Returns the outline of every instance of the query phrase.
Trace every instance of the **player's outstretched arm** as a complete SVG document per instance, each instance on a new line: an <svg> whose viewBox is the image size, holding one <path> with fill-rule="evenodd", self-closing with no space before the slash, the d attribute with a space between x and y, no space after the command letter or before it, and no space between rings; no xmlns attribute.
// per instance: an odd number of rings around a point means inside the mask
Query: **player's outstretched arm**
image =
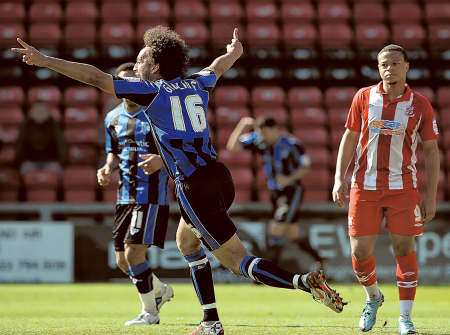
<svg viewBox="0 0 450 335"><path fill-rule="evenodd" d="M206 67L211 70L216 74L217 78L221 77L225 72L231 68L236 61L240 58L243 53L243 47L239 39L238 34L238 30L239 29L235 28L233 34L233 38L230 44L227 45L226 50L227 48L227 53L215 59L210 66Z"/></svg>
<svg viewBox="0 0 450 335"><path fill-rule="evenodd" d="M42 53L32 46L28 44L19 38L17 38L17 42L21 45L22 48L12 48L11 50L16 53L22 55L22 61L29 65L32 65L41 67L45 67L78 81L94 86L110 94L114 94L113 77L109 74L102 71L94 66L87 64L68 61L46 55Z"/></svg>
<svg viewBox="0 0 450 335"><path fill-rule="evenodd" d="M251 127L254 125L254 119L250 117L243 117L239 122L231 133L226 145L226 149L233 152L237 152L241 150L243 148L239 139L241 135Z"/></svg>

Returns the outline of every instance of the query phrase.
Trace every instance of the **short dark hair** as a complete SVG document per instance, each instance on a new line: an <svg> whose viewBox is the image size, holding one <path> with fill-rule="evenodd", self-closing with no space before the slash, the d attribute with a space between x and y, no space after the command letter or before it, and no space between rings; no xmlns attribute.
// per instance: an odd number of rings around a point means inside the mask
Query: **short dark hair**
<svg viewBox="0 0 450 335"><path fill-rule="evenodd" d="M118 66L115 71L115 75L118 76L120 72L127 71L134 71L134 65L136 65L132 62L126 62L128 63L124 63Z"/></svg>
<svg viewBox="0 0 450 335"><path fill-rule="evenodd" d="M259 128L269 127L272 128L276 126L277 126L277 121L271 116L267 116L267 115L265 116L261 116L256 119L255 124L256 127Z"/></svg>
<svg viewBox="0 0 450 335"><path fill-rule="evenodd" d="M381 49L377 55L377 60L382 53L386 52L390 52L394 51L399 52L403 55L405 61L408 62L408 56L406 50L402 47L398 45L394 44L389 44Z"/></svg>
<svg viewBox="0 0 450 335"><path fill-rule="evenodd" d="M159 65L159 73L163 79L170 80L185 74L188 63L188 52L186 43L180 36L179 34L167 27L161 26L157 26L147 30L144 34L144 43L146 47L150 48L150 55L156 65Z"/></svg>

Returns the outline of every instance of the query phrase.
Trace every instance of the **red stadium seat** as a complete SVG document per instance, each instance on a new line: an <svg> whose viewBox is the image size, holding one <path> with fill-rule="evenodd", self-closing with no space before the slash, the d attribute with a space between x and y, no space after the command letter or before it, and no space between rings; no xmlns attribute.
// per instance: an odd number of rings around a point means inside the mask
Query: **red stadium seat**
<svg viewBox="0 0 450 335"><path fill-rule="evenodd" d="M95 202L96 194L95 189L92 189L88 190L65 190L64 194L64 198L65 202L76 203L90 203Z"/></svg>
<svg viewBox="0 0 450 335"><path fill-rule="evenodd" d="M404 23L408 22L411 23L419 23L422 18L422 11L420 7L417 3L411 2L401 2L397 3L391 3L389 9L389 18L392 23L398 23L402 22Z"/></svg>
<svg viewBox="0 0 450 335"><path fill-rule="evenodd" d="M36 87L32 87L28 92L28 102L31 104L35 102L44 101L50 104L54 105L58 105L61 101L62 94L57 86L38 86Z"/></svg>
<svg viewBox="0 0 450 335"><path fill-rule="evenodd" d="M260 107L258 108L254 108L253 110L253 114L255 117L268 116L272 117L281 125L286 125L288 121L288 112L285 108L281 107Z"/></svg>
<svg viewBox="0 0 450 335"><path fill-rule="evenodd" d="M320 41L323 48L327 49L338 48L349 47L352 41L353 35L352 31L348 24L341 23L331 24L325 23L320 25L319 31Z"/></svg>
<svg viewBox="0 0 450 335"><path fill-rule="evenodd" d="M80 1L68 1L65 10L65 22L85 22L87 21L92 22L96 20L98 16L98 12L97 7L95 1L84 0Z"/></svg>
<svg viewBox="0 0 450 335"><path fill-rule="evenodd" d="M240 120L243 117L249 116L250 114L249 110L245 107L227 107L218 107L215 112L217 124L219 127L224 126L229 126L227 127L235 126Z"/></svg>
<svg viewBox="0 0 450 335"><path fill-rule="evenodd" d="M28 16L31 22L49 22L56 23L60 21L62 17L62 10L60 4L56 2L35 2L32 3L28 12Z"/></svg>
<svg viewBox="0 0 450 335"><path fill-rule="evenodd" d="M64 168L63 179L63 185L65 189L84 189L95 188L97 181L96 174L96 170L94 167L90 167L79 165L71 165Z"/></svg>
<svg viewBox="0 0 450 335"><path fill-rule="evenodd" d="M66 106L85 106L90 105L88 106L96 105L99 99L98 92L95 88L83 86L73 86L67 88L64 93L64 102Z"/></svg>
<svg viewBox="0 0 450 335"><path fill-rule="evenodd" d="M367 24L358 24L355 29L356 33L355 37L356 39L356 44L359 49L375 49L382 45L386 44L389 39L390 34L387 28L384 24L380 23L371 23Z"/></svg>
<svg viewBox="0 0 450 335"><path fill-rule="evenodd" d="M440 50L448 50L450 43L450 23L443 23L441 24L430 24L428 27L429 32L428 41L431 49Z"/></svg>
<svg viewBox="0 0 450 335"><path fill-rule="evenodd" d="M317 30L313 24L302 24L300 25L296 23L285 23L283 27L282 35L283 41L286 47L292 49L292 48L309 47L314 47L317 40Z"/></svg>
<svg viewBox="0 0 450 335"><path fill-rule="evenodd" d="M423 95L433 104L435 103L435 95L433 89L429 87L424 86L420 86L418 87L414 87L414 91L418 92Z"/></svg>
<svg viewBox="0 0 450 335"><path fill-rule="evenodd" d="M294 129L294 134L304 143L306 147L323 147L328 145L328 131L323 127L317 126L315 127L304 128L298 129Z"/></svg>
<svg viewBox="0 0 450 335"><path fill-rule="evenodd" d="M340 127L335 127L337 128L332 129L330 136L330 143L332 148L337 150L337 148L338 148L343 135L345 130L344 125L343 123Z"/></svg>
<svg viewBox="0 0 450 335"><path fill-rule="evenodd" d="M354 20L358 23L382 23L385 18L385 10L383 4L380 2L355 2L353 12Z"/></svg>
<svg viewBox="0 0 450 335"><path fill-rule="evenodd" d="M248 151L235 152L231 152L227 150L220 150L219 155L219 160L222 162L227 166L232 167L244 167L248 168L251 167L252 163L252 154Z"/></svg>
<svg viewBox="0 0 450 335"><path fill-rule="evenodd" d="M350 17L350 9L345 2L319 2L318 9L318 17L321 22L325 22L329 23L336 22L347 22Z"/></svg>
<svg viewBox="0 0 450 335"><path fill-rule="evenodd" d="M246 106L249 101L249 92L245 86L239 86L221 86L214 90L214 101L217 106Z"/></svg>
<svg viewBox="0 0 450 335"><path fill-rule="evenodd" d="M426 33L424 29L420 24L415 24L409 23L407 24L394 24L392 27L393 41L396 43L401 45L406 48L415 48L422 47L424 40L425 42Z"/></svg>
<svg viewBox="0 0 450 335"><path fill-rule="evenodd" d="M129 44L133 42L134 38L134 31L132 25L128 23L117 23L113 25L107 23L102 25L100 31L100 38L103 45L112 45L116 44L118 45Z"/></svg>
<svg viewBox="0 0 450 335"><path fill-rule="evenodd" d="M338 127L343 128L347 119L348 112L349 108L342 107L340 108L332 108L328 110L329 120L330 126L334 127L332 128Z"/></svg>
<svg viewBox="0 0 450 335"><path fill-rule="evenodd" d="M17 23L22 22L25 18L25 11L24 4L22 3L18 3L14 1L8 1L6 2L1 2L0 5L0 21L4 23L9 21L12 22Z"/></svg>
<svg viewBox="0 0 450 335"><path fill-rule="evenodd" d="M268 23L249 23L247 27L246 37L248 42L249 46L254 47L271 47L276 46L279 41L280 37L280 31L277 25L274 23L266 22Z"/></svg>
<svg viewBox="0 0 450 335"><path fill-rule="evenodd" d="M131 2L123 1L125 2L114 1L109 2L103 2L101 5L100 13L102 21L107 23L115 22L119 22L123 23L131 20L133 16L133 10Z"/></svg>
<svg viewBox="0 0 450 335"><path fill-rule="evenodd" d="M313 5L309 2L303 1L299 2L294 1L290 2L282 2L281 7L281 17L283 22L291 22L296 24L300 22L305 23L313 21L315 17L315 11Z"/></svg>
<svg viewBox="0 0 450 335"><path fill-rule="evenodd" d="M446 107L450 107L450 86L443 86L438 89L437 98L437 102L439 107L442 108Z"/></svg>
<svg viewBox="0 0 450 335"><path fill-rule="evenodd" d="M235 189L235 195L234 202L238 203L242 203L249 202L251 199L251 195L250 190L245 189L243 190L239 189Z"/></svg>
<svg viewBox="0 0 450 335"><path fill-rule="evenodd" d="M98 154L95 146L89 145L70 145L68 149L68 164L88 164L93 165L98 159Z"/></svg>
<svg viewBox="0 0 450 335"><path fill-rule="evenodd" d="M330 164L331 158L330 152L329 152L327 148L321 147L323 148L319 147L315 148L307 149L305 153L310 157L311 161L311 165L315 171L315 168L323 168L327 169Z"/></svg>
<svg viewBox="0 0 450 335"><path fill-rule="evenodd" d="M267 23L277 20L279 15L278 9L274 1L268 0L248 0L246 3L246 17L249 22L259 21L263 21Z"/></svg>
<svg viewBox="0 0 450 335"><path fill-rule="evenodd" d="M2 141L5 143L11 144L15 144L17 141L19 133L19 128L17 124L10 124L8 125L0 124L0 129L2 136Z"/></svg>
<svg viewBox="0 0 450 335"><path fill-rule="evenodd" d="M291 108L318 107L322 106L322 99L323 99L321 90L316 87L311 86L307 87L294 87L288 90L288 103Z"/></svg>
<svg viewBox="0 0 450 335"><path fill-rule="evenodd" d="M15 169L11 169L3 167L0 170L0 202L14 202L18 200L18 192L20 185L20 179L18 173Z"/></svg>
<svg viewBox="0 0 450 335"><path fill-rule="evenodd" d="M210 32L211 32L210 41L215 47L223 48L227 44L229 43L233 33L234 28L237 27L239 30L239 38L244 41L246 38L245 30L243 29L242 25L231 22L212 22Z"/></svg>
<svg viewBox="0 0 450 335"><path fill-rule="evenodd" d="M19 37L25 39L27 38L25 29L23 25L24 24L12 23L4 23L3 19L0 24L0 46L3 47L8 47L8 48L17 44L16 38Z"/></svg>
<svg viewBox="0 0 450 335"><path fill-rule="evenodd" d="M276 107L283 106L285 102L285 94L284 90L280 87L276 86L257 86L252 89L251 96L252 103L253 107Z"/></svg>
<svg viewBox="0 0 450 335"><path fill-rule="evenodd" d="M0 151L0 163L2 166L7 165L11 165L15 162L16 152L16 147L15 145L11 145L5 144ZM2 129L0 126L0 130Z"/></svg>
<svg viewBox="0 0 450 335"><path fill-rule="evenodd" d="M205 19L207 15L207 10L202 1L198 0L176 0L174 6L174 14L176 21L200 21Z"/></svg>
<svg viewBox="0 0 450 335"><path fill-rule="evenodd" d="M327 108L336 108L341 107L350 108L351 103L354 95L358 90L354 87L332 87L327 89L325 93L325 104Z"/></svg>
<svg viewBox="0 0 450 335"><path fill-rule="evenodd" d="M328 168L315 168L314 171L308 174L302 179L302 183L304 184L306 190L326 190L330 188L331 184L331 174Z"/></svg>
<svg viewBox="0 0 450 335"><path fill-rule="evenodd" d="M23 104L24 100L24 92L21 86L0 86L0 104L2 107L5 106L18 106Z"/></svg>
<svg viewBox="0 0 450 335"><path fill-rule="evenodd" d="M38 170L31 170L24 175L24 183L27 189L38 189L42 190L47 189L56 189L58 185L59 177L58 173L51 170L40 169Z"/></svg>
<svg viewBox="0 0 450 335"><path fill-rule="evenodd" d="M117 196L117 190L115 189L103 189L102 192L102 201L105 202L116 202Z"/></svg>
<svg viewBox="0 0 450 335"><path fill-rule="evenodd" d="M66 24L64 32L64 42L67 46L74 47L86 47L87 45L91 46L95 44L97 31L96 27L94 23L82 23L78 22L76 23L70 23Z"/></svg>
<svg viewBox="0 0 450 335"><path fill-rule="evenodd" d="M258 188L257 197L258 195L258 201L265 203L270 203L271 199L271 192L266 189L262 188Z"/></svg>
<svg viewBox="0 0 450 335"><path fill-rule="evenodd" d="M35 190L31 189L26 191L27 196L26 194L27 200L29 202L43 202L41 203L48 202L53 202L57 201L57 191L55 190Z"/></svg>
<svg viewBox="0 0 450 335"><path fill-rule="evenodd" d="M183 22L176 24L175 29L185 40L188 45L193 47L204 46L208 39L209 32L205 24L201 22Z"/></svg>
<svg viewBox="0 0 450 335"><path fill-rule="evenodd" d="M17 126L21 124L23 122L24 116L24 115L21 108L17 106L3 107L4 106L0 107L0 127L3 125L13 125Z"/></svg>
<svg viewBox="0 0 450 335"><path fill-rule="evenodd" d="M440 110L438 124L441 129L449 129L450 125L450 106ZM449 167L450 169L450 164Z"/></svg>
<svg viewBox="0 0 450 335"><path fill-rule="evenodd" d="M226 144L230 136L233 129L233 126L229 127L223 126L225 127L220 127L216 132L214 137L215 141L216 149L226 149Z"/></svg>
<svg viewBox="0 0 450 335"><path fill-rule="evenodd" d="M253 182L253 175L251 169L248 167L233 167L229 169L231 173L235 184L236 189L243 190L250 190L252 186Z"/></svg>
<svg viewBox="0 0 450 335"><path fill-rule="evenodd" d="M31 43L39 46L43 46L54 45L60 42L62 36L62 32L58 24L50 23L35 23L31 25L29 31L29 38Z"/></svg>
<svg viewBox="0 0 450 335"><path fill-rule="evenodd" d="M100 134L97 125L78 127L76 126L67 128L67 124L64 132L64 136L67 143L72 144L95 144L98 142Z"/></svg>
<svg viewBox="0 0 450 335"><path fill-rule="evenodd" d="M162 19L163 20L167 20L170 15L170 9L169 5L167 1L159 0L148 0L144 1L138 1L137 5L136 14L139 20L146 20L150 21Z"/></svg>
<svg viewBox="0 0 450 335"><path fill-rule="evenodd" d="M322 190L310 189L306 189L304 196L304 200L302 200L306 203L317 203L326 202L330 201L331 194L331 190Z"/></svg>
<svg viewBox="0 0 450 335"><path fill-rule="evenodd" d="M243 15L243 11L241 6L238 1L225 1L223 2L211 2L209 6L209 16L212 22L239 22Z"/></svg>
<svg viewBox="0 0 450 335"><path fill-rule="evenodd" d="M309 107L305 108L296 108L291 110L291 116L292 126L295 127L308 128L312 126L325 126L327 123L327 117L326 113L323 109L314 107Z"/></svg>
<svg viewBox="0 0 450 335"><path fill-rule="evenodd" d="M70 107L65 110L64 115L64 121L66 125L84 124L88 126L89 125L97 125L98 117L96 108L90 107Z"/></svg>
<svg viewBox="0 0 450 335"><path fill-rule="evenodd" d="M429 23L448 23L450 16L450 3L446 1L444 2L426 2L424 3L425 7L426 18Z"/></svg>

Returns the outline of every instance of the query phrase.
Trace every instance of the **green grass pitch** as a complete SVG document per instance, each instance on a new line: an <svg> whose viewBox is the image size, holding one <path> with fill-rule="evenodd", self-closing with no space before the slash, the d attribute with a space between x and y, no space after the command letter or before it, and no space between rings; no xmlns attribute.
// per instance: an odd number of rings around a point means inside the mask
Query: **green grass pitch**
<svg viewBox="0 0 450 335"><path fill-rule="evenodd" d="M102 334L125 334L166 335L189 334L200 319L201 313L193 288L190 284L174 284L175 298L163 307L160 325L132 328L124 328L123 322L135 316L139 310L140 306L134 287L130 284L93 284L49 285L45 284L27 285L0 285L0 334L18 334L22 335L35 334L75 334L79 335ZM344 298L351 301L342 314L337 314L315 302L305 293L299 291L281 290L260 286L241 284L224 284L216 286L216 294L220 313L227 335L260 334L280 335L299 334L359 334L357 324L364 296L360 287L356 285L337 285L338 289ZM414 321L421 334L450 334L450 288L443 286L434 287L424 286L418 289L414 311ZM382 286L385 297L385 303L379 311L377 323L370 334L397 334L398 301L397 288L393 286Z"/></svg>

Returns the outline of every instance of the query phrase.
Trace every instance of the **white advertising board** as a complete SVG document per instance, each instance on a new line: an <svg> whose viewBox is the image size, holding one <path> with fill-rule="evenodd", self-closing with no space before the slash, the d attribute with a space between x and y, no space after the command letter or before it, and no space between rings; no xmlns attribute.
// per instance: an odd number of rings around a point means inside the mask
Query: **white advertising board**
<svg viewBox="0 0 450 335"><path fill-rule="evenodd" d="M72 224L67 222L5 222L0 222L0 282L72 282L74 269L74 234Z"/></svg>

